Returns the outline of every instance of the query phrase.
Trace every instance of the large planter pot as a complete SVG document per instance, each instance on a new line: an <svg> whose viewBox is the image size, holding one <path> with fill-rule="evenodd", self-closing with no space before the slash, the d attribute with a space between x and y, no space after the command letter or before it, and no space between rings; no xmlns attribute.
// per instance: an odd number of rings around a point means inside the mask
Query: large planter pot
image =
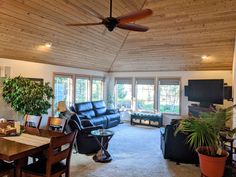
<svg viewBox="0 0 236 177"><path fill-rule="evenodd" d="M223 150L222 151L222 157L214 157L202 154L202 152L207 151L207 147L200 147L196 149L198 150L197 151L199 158L201 172L204 176L211 177L222 177L224 173L225 165L227 158L229 154L227 151Z"/></svg>

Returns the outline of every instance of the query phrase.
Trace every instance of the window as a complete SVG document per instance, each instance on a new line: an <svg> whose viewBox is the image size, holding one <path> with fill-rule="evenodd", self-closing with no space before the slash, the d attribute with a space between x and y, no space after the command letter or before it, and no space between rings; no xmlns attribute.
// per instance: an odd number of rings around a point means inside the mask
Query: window
<svg viewBox="0 0 236 177"><path fill-rule="evenodd" d="M72 91L73 85L72 80L72 76L60 75L56 75L54 78L54 113L56 113L57 106L59 101L65 101L67 106L73 105L72 104L72 98L73 100Z"/></svg>
<svg viewBox="0 0 236 177"><path fill-rule="evenodd" d="M89 85L90 81L89 78L83 77L76 77L76 81L75 96L75 103L84 102L85 102L90 100L89 96L89 92L90 90Z"/></svg>
<svg viewBox="0 0 236 177"><path fill-rule="evenodd" d="M155 91L154 83L154 79L152 78L139 78L141 79L136 79L136 109L146 111L154 111L154 89Z"/></svg>
<svg viewBox="0 0 236 177"><path fill-rule="evenodd" d="M103 98L103 78L93 78L92 81L92 101L96 101L104 99Z"/></svg>
<svg viewBox="0 0 236 177"><path fill-rule="evenodd" d="M130 78L118 78L116 79L115 80L115 100L117 108L126 108L131 109L132 101L132 79Z"/></svg>
<svg viewBox="0 0 236 177"><path fill-rule="evenodd" d="M158 103L159 111L163 113L178 114L180 114L180 79L160 79L158 85L159 83L159 89Z"/></svg>
<svg viewBox="0 0 236 177"><path fill-rule="evenodd" d="M75 102L76 103L83 102L101 100L103 99L103 95L104 79L100 77L95 77L90 76L71 74L66 74L54 73L54 91L53 114L59 114L56 112L57 106L59 101L65 101L68 108L70 106Z"/></svg>

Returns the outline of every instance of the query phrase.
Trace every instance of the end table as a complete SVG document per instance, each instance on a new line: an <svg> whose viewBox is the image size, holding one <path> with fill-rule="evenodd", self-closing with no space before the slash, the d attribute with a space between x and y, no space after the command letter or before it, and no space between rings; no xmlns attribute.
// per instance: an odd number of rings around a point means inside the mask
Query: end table
<svg viewBox="0 0 236 177"><path fill-rule="evenodd" d="M108 147L108 143L114 134L114 132L110 130L102 129L97 129L99 130L95 130L91 131L91 135L93 135L96 140L101 148L93 157L93 160L96 162L100 162L104 163L109 162L113 159L112 158L110 154L107 149Z"/></svg>

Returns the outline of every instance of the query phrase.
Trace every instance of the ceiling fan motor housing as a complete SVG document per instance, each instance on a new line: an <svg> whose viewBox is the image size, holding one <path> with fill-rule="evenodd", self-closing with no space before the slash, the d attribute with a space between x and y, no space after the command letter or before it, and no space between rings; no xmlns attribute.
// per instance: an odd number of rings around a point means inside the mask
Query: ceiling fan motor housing
<svg viewBox="0 0 236 177"><path fill-rule="evenodd" d="M115 18L111 17L108 17L104 19L102 23L104 24L109 31L113 31L116 26L117 26L118 22L119 21Z"/></svg>

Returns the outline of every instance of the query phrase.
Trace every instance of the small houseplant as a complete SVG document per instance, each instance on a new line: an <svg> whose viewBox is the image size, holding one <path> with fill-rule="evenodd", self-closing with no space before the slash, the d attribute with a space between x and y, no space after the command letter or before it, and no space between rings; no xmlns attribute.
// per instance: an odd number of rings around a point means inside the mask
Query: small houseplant
<svg viewBox="0 0 236 177"><path fill-rule="evenodd" d="M235 105L228 108L214 112L208 113L202 113L199 118L195 118L191 117L186 119L181 120L176 131L176 133L180 131L188 133L187 139L187 143L189 143L192 148L196 149L199 157L201 171L205 176L212 177L221 177L223 176L225 164L228 156L228 152L222 149L221 138L221 133L232 135L232 132L235 132L235 128L233 131L225 131L225 124L228 120L232 118L232 111Z"/></svg>
<svg viewBox="0 0 236 177"><path fill-rule="evenodd" d="M14 111L19 112L19 113L24 115L34 115L38 116L42 114L47 114L48 109L51 107L50 101L53 97L53 91L51 87L50 88L49 83L41 84L35 82L25 78L18 76L19 77L11 78L6 78L3 82L2 95L4 100L9 104L10 104Z"/></svg>

